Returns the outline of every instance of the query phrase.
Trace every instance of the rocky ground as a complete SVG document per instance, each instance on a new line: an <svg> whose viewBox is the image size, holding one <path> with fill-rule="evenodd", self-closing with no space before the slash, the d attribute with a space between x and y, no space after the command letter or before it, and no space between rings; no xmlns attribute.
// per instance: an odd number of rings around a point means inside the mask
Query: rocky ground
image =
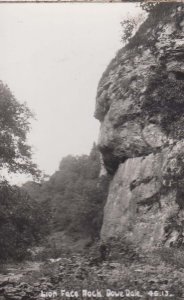
<svg viewBox="0 0 184 300"><path fill-rule="evenodd" d="M178 253L176 260L171 249L161 252L156 252L146 256L141 255L137 256L135 253L125 252L115 257L109 256L106 261L101 261L99 256L92 256L79 254L73 255L64 255L56 259L48 259L43 262L26 262L16 265L6 266L6 270L0 276L0 300L27 300L35 299L39 300L44 299L94 299L98 298L105 299L155 299L184 299L184 264Z"/></svg>

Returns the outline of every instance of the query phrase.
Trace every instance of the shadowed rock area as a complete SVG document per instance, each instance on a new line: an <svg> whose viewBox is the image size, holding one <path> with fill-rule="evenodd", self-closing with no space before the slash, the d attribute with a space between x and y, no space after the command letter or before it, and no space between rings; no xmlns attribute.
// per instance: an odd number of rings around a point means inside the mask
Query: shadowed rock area
<svg viewBox="0 0 184 300"><path fill-rule="evenodd" d="M141 246L144 250L164 245L181 247L184 243L184 213L183 209L184 203L184 103L184 4L163 3L156 6L140 29L124 48L120 50L105 71L98 86L95 116L101 123L99 139L99 148L102 154L105 167L108 172L113 175L105 208L101 237L104 241L114 237L125 237L136 245Z"/></svg>

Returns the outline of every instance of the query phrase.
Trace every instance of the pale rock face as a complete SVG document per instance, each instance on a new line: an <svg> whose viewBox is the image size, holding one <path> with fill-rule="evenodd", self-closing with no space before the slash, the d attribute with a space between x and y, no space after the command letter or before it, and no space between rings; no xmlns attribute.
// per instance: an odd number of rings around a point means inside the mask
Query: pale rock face
<svg viewBox="0 0 184 300"><path fill-rule="evenodd" d="M144 248L156 247L163 244L170 246L175 244L179 246L184 244L184 215L183 211L184 205L184 80L184 65L183 61L184 55L184 4L161 4L161 9L151 16L141 27L139 31L126 47L120 50L117 55L112 61L103 75L98 86L95 116L102 122L98 142L106 170L114 176L110 185L108 198L104 211L104 219L101 234L102 239L106 240L112 237L126 236L134 242Z"/></svg>
<svg viewBox="0 0 184 300"><path fill-rule="evenodd" d="M167 137L160 129L160 127L154 124L150 124L146 126L145 126L143 130L142 129L142 134L144 139L148 146L149 145L152 149L156 148L159 148L163 146L168 142L168 138Z"/></svg>
<svg viewBox="0 0 184 300"><path fill-rule="evenodd" d="M162 194L162 168L167 158L167 151L156 154L151 154L145 157L140 157L129 159L124 163L119 165L119 167L110 185L109 194L104 213L104 220L101 232L101 236L103 240L119 235L120 237L123 233L130 239L146 248L148 244L153 246L161 243L165 234L164 229L164 224L170 214L178 208L176 201L176 193L173 189ZM170 236L166 239L169 240Z"/></svg>

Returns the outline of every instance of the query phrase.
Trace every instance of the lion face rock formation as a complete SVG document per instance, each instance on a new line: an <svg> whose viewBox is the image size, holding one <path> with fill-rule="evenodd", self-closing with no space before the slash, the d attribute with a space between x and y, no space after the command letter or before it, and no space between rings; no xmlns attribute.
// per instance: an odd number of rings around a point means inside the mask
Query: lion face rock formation
<svg viewBox="0 0 184 300"><path fill-rule="evenodd" d="M116 56L111 62L102 76L98 86L95 117L100 120L101 124L99 139L99 148L101 152L106 170L113 176L110 186L107 202L105 206L103 224L101 232L102 239L106 240L112 237L120 237L125 236L143 247L153 247L161 245L182 245L184 236L184 215L183 211L184 203L184 4L161 3L154 9L136 34L124 48L120 50Z"/></svg>

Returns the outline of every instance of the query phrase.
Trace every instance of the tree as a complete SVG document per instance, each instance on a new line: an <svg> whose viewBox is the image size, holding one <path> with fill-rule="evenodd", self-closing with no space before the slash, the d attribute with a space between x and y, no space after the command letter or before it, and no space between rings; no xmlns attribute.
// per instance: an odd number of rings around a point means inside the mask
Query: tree
<svg viewBox="0 0 184 300"><path fill-rule="evenodd" d="M134 29L136 24L135 25L135 21L132 17L132 19L126 19L121 22L121 25L123 29L122 40L122 41L126 43L131 38L133 34Z"/></svg>
<svg viewBox="0 0 184 300"><path fill-rule="evenodd" d="M146 13L140 13L136 16L130 16L130 15L120 23L122 28L122 33L121 38L122 42L127 43L133 37L135 33L139 28L140 26L146 18L147 16L147 10Z"/></svg>
<svg viewBox="0 0 184 300"><path fill-rule="evenodd" d="M105 177L99 177L101 165L99 151L97 147L94 143L89 155L83 155L75 157L73 156L68 156L62 159L59 170L50 178L50 186L52 186L53 193L52 202L57 209L53 214L53 218L55 221L55 226L60 230L65 230L70 236L87 237L91 237L92 239L99 236L103 215L103 209L107 196L109 182L109 178Z"/></svg>
<svg viewBox="0 0 184 300"><path fill-rule="evenodd" d="M16 186L12 186L5 180L0 182L0 250L0 261L3 260L10 259L8 258L19 260L23 259L27 254L27 248L38 243L48 232L47 219L48 216L44 214L42 205L30 198L26 192L20 188Z"/></svg>
<svg viewBox="0 0 184 300"><path fill-rule="evenodd" d="M28 194L16 186L12 186L5 180L1 178L0 183L0 260L11 258L22 259L26 254L26 248L31 245L39 241L40 237L46 228L41 225L45 224L45 217L41 212L41 208L38 203L29 198ZM32 155L31 148L27 143L27 134L30 129L30 119L34 116L25 103L21 104L18 102L8 87L0 80L0 168L9 170L7 172L15 172L28 173L32 175L36 178L40 177L40 172L32 161Z"/></svg>
<svg viewBox="0 0 184 300"><path fill-rule="evenodd" d="M145 3L147 2L141 2L140 5L141 8L145 11L149 13L152 11L153 11L153 9L160 3L158 2L151 2Z"/></svg>
<svg viewBox="0 0 184 300"><path fill-rule="evenodd" d="M59 166L59 170L54 173L47 182L43 183L39 188L34 184L30 185L30 183L25 185L24 186L29 195L37 200L37 202L41 202L43 207L46 199L49 199L49 201L52 218L50 219L51 223L51 230L55 232L58 231L63 231L70 236L74 238L89 238L93 239L100 236L99 235L103 217L103 208L107 197L110 178L109 176L103 176L99 177L101 165L99 150L94 143L89 155L74 156L70 155L63 158Z"/></svg>
<svg viewBox="0 0 184 300"><path fill-rule="evenodd" d="M21 105L16 99L10 90L7 85L0 81L0 168L7 168L9 172L20 172L32 174L34 176L39 176L40 172L38 170L36 165L32 161L32 154L31 147L27 143L27 134L30 129L30 118L34 117L30 110L25 103Z"/></svg>
<svg viewBox="0 0 184 300"><path fill-rule="evenodd" d="M160 7L159 2L151 2L147 3L143 2L140 2L139 5L141 8L143 12L139 14L135 17L129 15L128 17L121 22L120 23L122 28L122 32L121 39L123 43L127 43L133 37L135 33L148 16L148 14L150 14L154 12L155 10L155 8Z"/></svg>

